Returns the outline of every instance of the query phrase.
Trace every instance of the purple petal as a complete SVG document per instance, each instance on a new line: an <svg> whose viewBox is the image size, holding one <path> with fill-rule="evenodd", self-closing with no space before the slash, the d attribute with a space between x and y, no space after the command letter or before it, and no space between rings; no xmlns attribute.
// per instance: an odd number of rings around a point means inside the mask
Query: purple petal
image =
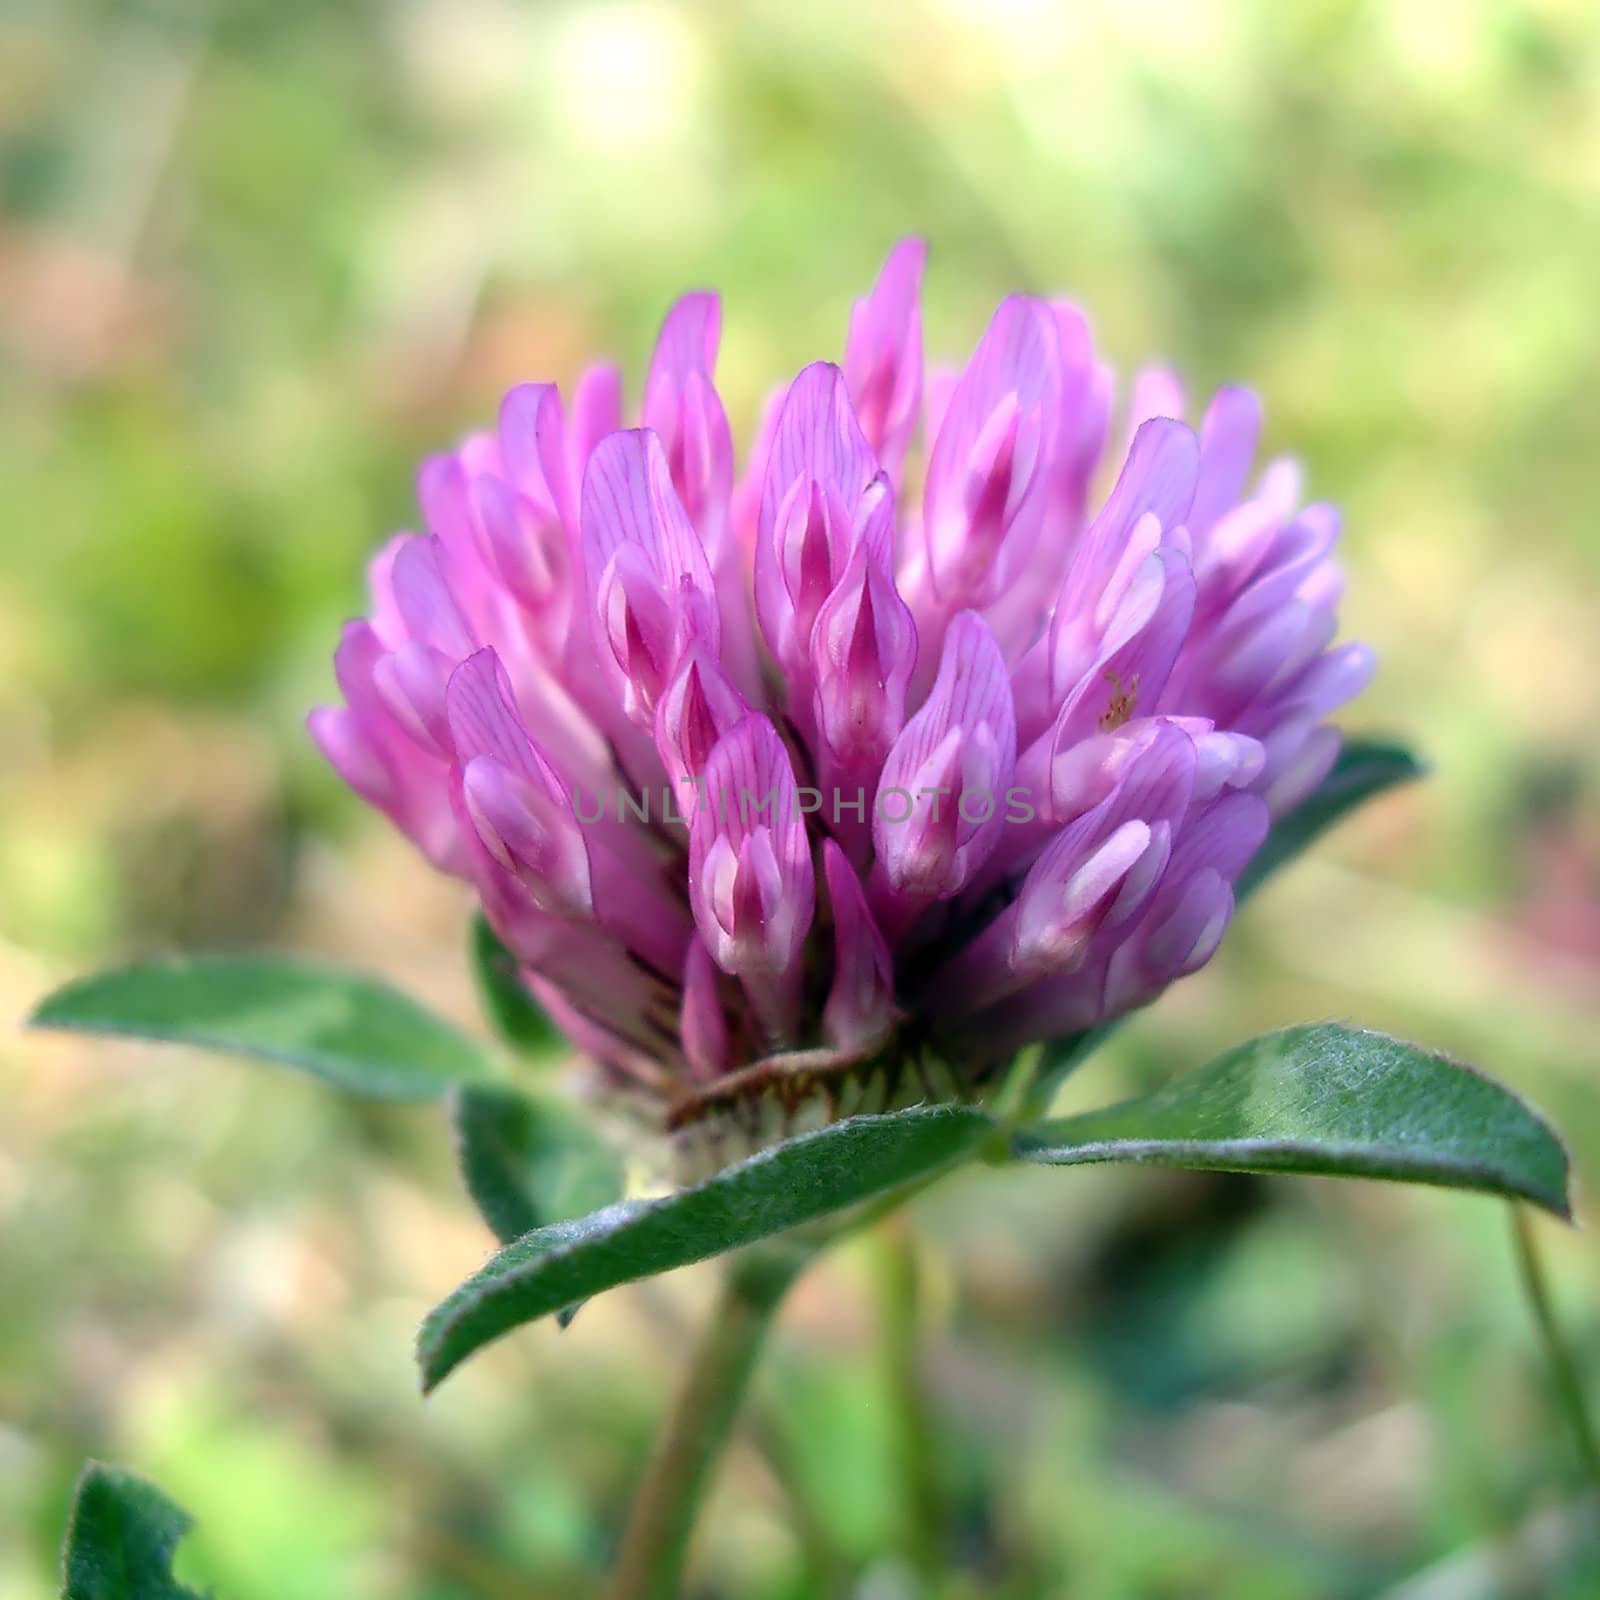
<svg viewBox="0 0 1600 1600"><path fill-rule="evenodd" d="M702 939L692 938L689 944L684 967L682 1002L679 1027L685 1058L691 1070L701 1082L711 1082L729 1072L733 1065L728 1023L719 991L718 968Z"/></svg>
<svg viewBox="0 0 1600 1600"><path fill-rule="evenodd" d="M310 730L329 760L364 798L385 812L435 865L449 872L462 871L460 832L453 813L448 786L448 766L431 748L417 742L396 721L376 683L377 670L386 653L375 631L365 622L348 623L335 656L335 675L349 710L331 709L317 713Z"/></svg>
<svg viewBox="0 0 1600 1600"><path fill-rule="evenodd" d="M1014 295L1001 305L953 393L930 454L924 498L924 537L928 578L932 594L946 614L961 606L989 606L1011 586L1028 561L1045 509L1050 466L1057 434L1061 371L1054 314L1045 302Z"/></svg>
<svg viewBox="0 0 1600 1600"><path fill-rule="evenodd" d="M1074 821L1056 831L1025 875L1015 898L941 979L935 1004L945 1016L979 1009L1025 987L1095 967L1105 952L1096 944L1103 930L1123 924L1148 900L1168 862L1173 837L1190 802L1196 767L1195 747L1186 733L1169 722L1151 721L1100 742L1094 771L1079 772L1085 804Z"/></svg>
<svg viewBox="0 0 1600 1600"><path fill-rule="evenodd" d="M503 479L483 475L472 481L471 494L478 526L482 534L486 564L524 608L541 616L558 607L564 620L571 589L566 532L552 508L540 509L536 503L517 494Z"/></svg>
<svg viewBox="0 0 1600 1600"><path fill-rule="evenodd" d="M360 719L346 707L318 707L308 715L307 726L312 738L330 764L345 782L372 805L387 810L395 799L394 787L386 760L368 737Z"/></svg>
<svg viewBox="0 0 1600 1600"><path fill-rule="evenodd" d="M389 713L418 746L447 760L451 755L451 742L445 714L445 688L456 662L433 647L417 641L411 641L384 655L374 664L372 682Z"/></svg>
<svg viewBox="0 0 1600 1600"><path fill-rule="evenodd" d="M719 741L708 761L690 827L690 897L698 927L719 966L735 975L772 977L794 972L814 909L814 878L805 826L788 751L770 720L752 713Z"/></svg>
<svg viewBox="0 0 1600 1600"><path fill-rule="evenodd" d="M1051 301L1061 355L1062 381L1057 439L1053 469L1050 513L1052 532L1064 547L1081 526L1088 491L1107 438L1115 380L1109 367L1097 359L1090 325L1082 310L1067 301Z"/></svg>
<svg viewBox="0 0 1600 1600"><path fill-rule="evenodd" d="M851 315L845 360L845 376L864 434L892 482L898 482L905 453L918 419L922 398L923 368L920 287L927 254L926 242L910 237L899 242L891 252L870 294L855 303Z"/></svg>
<svg viewBox="0 0 1600 1600"><path fill-rule="evenodd" d="M410 636L435 648L456 662L473 653L475 642L446 576L447 561L443 544L438 537L414 537L406 541L396 553L390 575L395 606Z"/></svg>
<svg viewBox="0 0 1600 1600"><path fill-rule="evenodd" d="M821 783L828 801L827 820L848 843L853 857L859 857L870 842L864 807L870 806L884 760L903 727L907 694L918 657L917 633L910 611L899 595L888 567L864 544L858 548L843 579L820 610L812 639L811 674L815 685L812 706Z"/></svg>
<svg viewBox="0 0 1600 1600"><path fill-rule="evenodd" d="M580 376L573 396L567 433L569 482L576 488L582 484L590 456L602 438L622 428L622 377L620 369L612 363L599 363L586 368ZM564 519L576 527L575 505L571 510L563 509Z"/></svg>
<svg viewBox="0 0 1600 1600"><path fill-rule="evenodd" d="M792 677L803 675L809 662L812 629L820 606L840 580L858 542L869 537L886 560L892 527L892 503L888 485L854 415L840 370L820 361L805 369L790 388L771 443L762 500L755 557L755 599L762 630L777 660Z"/></svg>
<svg viewBox="0 0 1600 1600"><path fill-rule="evenodd" d="M499 415L500 450L509 483L545 517L571 521L575 495L566 439L566 426L559 391L553 383L527 383L512 388L503 398Z"/></svg>
<svg viewBox="0 0 1600 1600"><path fill-rule="evenodd" d="M1271 779L1263 796L1272 818L1282 817L1299 805L1322 781L1331 770L1338 756L1342 741L1339 730L1330 724L1314 729L1300 742L1291 759L1274 764L1280 768L1274 773L1269 765Z"/></svg>
<svg viewBox="0 0 1600 1600"><path fill-rule="evenodd" d="M1063 975L1076 971L1088 958L1093 937L1120 897L1128 879L1147 857L1154 856L1158 870L1168 859L1165 835L1158 836L1147 821L1131 817L1090 846L1070 830L1042 854L1019 891L1011 965L1018 978L1031 979L1047 974Z"/></svg>
<svg viewBox="0 0 1600 1600"><path fill-rule="evenodd" d="M1175 549L1164 547L1154 550L1130 570L1112 575L1095 611L1061 620L1050 642L1055 654L1048 664L1049 686L1043 705L1056 704L1054 719L1043 733L1034 733L1040 701L1030 696L1030 739L1018 765L1018 782L1047 795L1042 821L1064 821L1055 769L1078 745L1099 733L1109 733L1151 711L1159 702L1189 627L1194 605L1194 582L1186 559ZM1148 540L1130 540L1130 554L1148 546ZM1033 676L1044 670L1031 658L1025 665ZM1152 514L1141 523L1141 529L1154 529Z"/></svg>
<svg viewBox="0 0 1600 1600"><path fill-rule="evenodd" d="M499 868L517 879L529 892L535 904L551 915L587 919L594 909L588 859L581 833L571 818L539 786L487 756L466 761L460 779L463 808L485 850Z"/></svg>
<svg viewBox="0 0 1600 1600"><path fill-rule="evenodd" d="M588 917L593 905L588 851L570 799L553 765L530 737L516 710L509 681L493 650L482 650L461 664L450 677L446 698L450 732L459 766L463 807L490 859L522 884L540 908L554 915Z"/></svg>
<svg viewBox="0 0 1600 1600"><path fill-rule="evenodd" d="M880 873L889 893L912 905L959 894L996 843L1016 758L1016 731L1009 678L1003 656L987 625L974 612L959 613L947 631L937 677L928 701L906 725L885 760L874 810L873 833ZM944 795L919 792L943 789Z"/></svg>
<svg viewBox="0 0 1600 1600"><path fill-rule="evenodd" d="M750 708L714 657L701 648L689 651L656 707L655 744L672 783L681 786L701 777L718 741L749 714ZM687 806L691 797L684 788L680 792L680 806Z"/></svg>
<svg viewBox="0 0 1600 1600"><path fill-rule="evenodd" d="M1145 423L1155 419L1183 420L1186 408L1184 385L1175 372L1164 366L1154 365L1143 368L1135 374L1130 395L1127 425L1128 449Z"/></svg>
<svg viewBox="0 0 1600 1600"><path fill-rule="evenodd" d="M727 418L713 380L720 334L720 300L715 294L700 292L680 297L664 321L646 381L641 420L661 440L671 481L688 516L709 549L718 549L725 529L732 478L732 444Z"/></svg>
<svg viewBox="0 0 1600 1600"><path fill-rule="evenodd" d="M1058 604L1053 632L1090 607L1121 559L1138 523L1150 515L1163 533L1182 525L1191 505L1199 462L1199 445L1191 429L1181 422L1158 418L1140 426L1111 494L1086 531Z"/></svg>
<svg viewBox="0 0 1600 1600"><path fill-rule="evenodd" d="M1219 389L1208 407L1201 429L1201 456L1199 479L1190 516L1190 529L1198 536L1210 529L1220 516L1240 499L1258 444L1262 423L1262 411L1259 399L1251 390L1239 386Z"/></svg>
<svg viewBox="0 0 1600 1600"><path fill-rule="evenodd" d="M476 539L466 473L457 454L441 453L426 458L418 471L417 491L425 525L439 540L452 559L458 562L471 556L475 549Z"/></svg>
<svg viewBox="0 0 1600 1600"><path fill-rule="evenodd" d="M895 1018L893 966L889 949L868 908L862 884L837 844L825 839L822 852L834 927L834 974L822 1018L824 1039L834 1049L849 1053L866 1052L888 1033Z"/></svg>
<svg viewBox="0 0 1600 1600"><path fill-rule="evenodd" d="M1112 1016L1148 1000L1172 982L1202 966L1217 949L1233 910L1232 884L1264 839L1268 825L1268 807L1255 795L1231 793L1193 811L1175 840L1172 856L1156 896L1138 924L1109 959L1101 997L1102 1015Z"/></svg>
<svg viewBox="0 0 1600 1600"><path fill-rule="evenodd" d="M688 643L698 639L715 654L721 640L717 599L705 550L675 493L660 444L649 431L624 431L607 436L594 451L584 481L582 501L582 544L588 585L602 651L629 717L646 730L652 726L655 703Z"/></svg>

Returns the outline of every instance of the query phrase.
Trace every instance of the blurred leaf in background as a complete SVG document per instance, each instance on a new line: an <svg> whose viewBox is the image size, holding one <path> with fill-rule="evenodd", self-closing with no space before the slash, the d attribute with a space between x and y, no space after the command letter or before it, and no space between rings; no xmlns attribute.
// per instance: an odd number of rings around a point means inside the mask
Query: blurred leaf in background
<svg viewBox="0 0 1600 1600"><path fill-rule="evenodd" d="M769 385L841 344L849 304L900 232L930 237L929 345L964 353L999 294L1019 286L1080 297L1121 372L1166 355L1199 387L1237 378L1261 388L1271 444L1303 455L1312 491L1345 509L1349 632L1378 646L1383 667L1361 715L1425 752L1435 776L1379 802L1261 893L1214 967L1124 1033L1064 1091L1062 1114L1153 1087L1264 1027L1334 1016L1412 1036L1504 1075L1570 1132L1579 1179L1600 1169L1600 745L1600 484L1600 316L1600 18L1585 0L1049 3L584 4L21 0L0 25L0 990L17 1018L56 980L111 959L269 943L376 971L482 1033L462 943L467 907L323 774L301 731L370 550L413 517L414 460L491 413L504 386L612 352L638 377L661 311L682 286L725 293L724 375L745 437ZM692 1272L595 1303L570 1333L525 1330L421 1408L409 1372L413 1326L487 1251L437 1115L326 1099L313 1085L163 1054L12 1035L0 1044L0 1592L31 1600L56 1592L56 1549L82 1459L113 1458L151 1476L200 1522L179 1553L179 1581L239 1600L584 1593L593 1583L704 1281ZM1576 1470L1547 1402L1495 1206L1466 1198L1232 1177L1088 1171L988 1176L981 1205L958 1183L915 1213L935 1246L932 1385L954 1436L964 1594L1363 1596L1545 1527L1535 1593L1579 1597L1600 1583L1564 1527ZM867 1571L885 1510L820 1479L802 1424L870 1459L882 1427L857 1262L847 1254L801 1286L774 1353L806 1399L774 1398L720 1488L701 1558L723 1593L817 1592L816 1539L851 1581ZM1591 1376L1600 1370L1600 1275L1591 1248L1550 1231L1559 1311Z"/></svg>

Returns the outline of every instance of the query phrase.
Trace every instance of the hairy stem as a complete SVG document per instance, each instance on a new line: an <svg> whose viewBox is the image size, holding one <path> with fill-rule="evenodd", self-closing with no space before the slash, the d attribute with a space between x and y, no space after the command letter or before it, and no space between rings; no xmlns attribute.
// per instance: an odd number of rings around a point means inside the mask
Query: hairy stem
<svg viewBox="0 0 1600 1600"><path fill-rule="evenodd" d="M1525 1207L1515 1204L1511 1207L1515 1245L1521 1279L1541 1339L1557 1393L1571 1425L1578 1452L1588 1478L1600 1487L1600 1448L1578 1369L1556 1321L1544 1267L1533 1231L1532 1221Z"/></svg>
<svg viewBox="0 0 1600 1600"><path fill-rule="evenodd" d="M919 1576L928 1581L937 1577L942 1567L944 1500L938 1474L937 1435L923 1379L920 1348L921 1274L914 1241L902 1215L889 1218L877 1231L879 1308L884 1370L892 1412L893 1439L908 1557Z"/></svg>
<svg viewBox="0 0 1600 1600"><path fill-rule="evenodd" d="M696 1515L732 1426L766 1332L779 1303L808 1258L804 1253L750 1252L733 1259L699 1347L661 1431L634 1496L608 1591L609 1600L672 1600L678 1593Z"/></svg>

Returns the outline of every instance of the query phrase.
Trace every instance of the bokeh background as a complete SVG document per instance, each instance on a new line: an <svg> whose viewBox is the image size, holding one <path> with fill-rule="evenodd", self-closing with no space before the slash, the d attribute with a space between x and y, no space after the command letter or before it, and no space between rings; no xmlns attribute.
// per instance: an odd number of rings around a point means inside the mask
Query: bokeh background
<svg viewBox="0 0 1600 1600"><path fill-rule="evenodd" d="M1271 446L1302 452L1315 490L1347 509L1348 631L1376 643L1383 672L1351 720L1414 741L1436 775L1348 824L1242 916L1223 954L1067 1086L1078 1106L1162 1079L1257 1029L1311 1016L1387 1026L1481 1063L1532 1095L1570 1134L1588 1232L1540 1225L1562 1319L1600 1395L1600 981L1600 16L1588 0L1129 0L1105 9L1039 0L724 4L253 0L181 5L12 0L0 15L0 1060L0 1595L51 1596L70 1485L86 1455L141 1470L199 1516L179 1571L228 1600L579 1597L591 1592L708 1283L694 1271L607 1297L567 1332L524 1330L421 1404L409 1352L419 1315L486 1254L437 1113L354 1106L294 1077L178 1052L27 1037L10 1026L50 984L123 953L268 944L334 955L404 982L474 1028L461 901L323 772L301 731L371 546L412 517L412 462L488 414L510 381L571 374L596 349L643 368L660 314L682 286L725 291L724 391L746 428L771 378L841 347L848 306L902 232L930 237L929 345L967 351L999 295L1017 285L1081 297L1121 371L1166 353L1200 385L1245 378L1265 393ZM1083 1169L957 1180L912 1213L928 1320L924 1367L943 1442L911 1463L878 1333L882 1241L846 1248L807 1279L786 1312L698 1545L699 1594L729 1596L1409 1597L1594 1596L1600 1568L1583 1554L1578 1460L1546 1382L1497 1203L1389 1187ZM905 1562L908 1465L939 1490L955 1563L932 1589Z"/></svg>

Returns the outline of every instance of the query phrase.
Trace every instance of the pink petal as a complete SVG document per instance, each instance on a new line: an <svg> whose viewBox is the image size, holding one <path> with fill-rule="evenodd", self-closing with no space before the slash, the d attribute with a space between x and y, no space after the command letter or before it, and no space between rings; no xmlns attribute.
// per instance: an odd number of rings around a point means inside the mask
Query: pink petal
<svg viewBox="0 0 1600 1600"><path fill-rule="evenodd" d="M533 504L541 515L571 521L574 500L573 481L566 444L566 427L559 391L554 384L530 383L513 387L502 400L499 417L500 450L510 484Z"/></svg>
<svg viewBox="0 0 1600 1600"><path fill-rule="evenodd" d="M730 1071L733 1065L728 1024L718 989L718 970L709 950L700 938L690 940L684 967L680 1030L684 1053L691 1070L701 1082L710 1082Z"/></svg>
<svg viewBox="0 0 1600 1600"><path fill-rule="evenodd" d="M814 878L804 820L788 751L769 719L752 713L719 741L708 761L690 827L690 896L697 924L719 966L737 975L778 976L794 971L814 910Z"/></svg>
<svg viewBox="0 0 1600 1600"><path fill-rule="evenodd" d="M691 522L711 551L719 548L726 524L732 477L732 443L727 418L713 381L721 325L720 300L715 294L701 292L683 295L670 310L662 327L646 381L641 420L660 437L672 483Z"/></svg>
<svg viewBox="0 0 1600 1600"><path fill-rule="evenodd" d="M1213 398L1202 423L1199 479L1190 516L1190 527L1197 535L1205 533L1219 517L1240 499L1254 457L1262 427L1262 411L1259 399L1251 390L1241 387L1223 387Z"/></svg>
<svg viewBox="0 0 1600 1600"><path fill-rule="evenodd" d="M955 389L930 453L924 497L924 537L930 590L947 613L961 606L987 606L1007 590L1027 562L1045 510L1049 471L1057 435L1061 372L1054 314L1045 302L1014 295L1001 305Z"/></svg>
<svg viewBox="0 0 1600 1600"><path fill-rule="evenodd" d="M632 719L650 728L656 698L690 640L699 639L715 654L721 640L717 598L706 553L673 488L661 444L651 432L642 430L611 433L594 451L583 483L581 537L589 594L612 675Z"/></svg>
<svg viewBox="0 0 1600 1600"><path fill-rule="evenodd" d="M835 1050L853 1053L870 1049L887 1034L895 1018L893 966L889 949L868 908L861 882L834 840L823 841L823 862L834 924L834 975L822 1016L824 1039Z"/></svg>
<svg viewBox="0 0 1600 1600"><path fill-rule="evenodd" d="M856 302L851 314L844 373L865 436L892 482L898 482L906 450L915 428L922 399L923 368L920 287L928 248L922 239L910 238L900 241L891 252L869 296Z"/></svg>
<svg viewBox="0 0 1600 1600"><path fill-rule="evenodd" d="M996 842L1016 757L1016 732L1009 677L998 645L980 617L968 611L957 616L947 631L937 677L928 700L901 732L884 763L873 820L873 835L883 879L890 893L924 900L954 896L971 878ZM913 799L909 816L890 815L885 800L892 789ZM945 785L926 781L935 770L948 780L949 798L919 795L918 790Z"/></svg>

